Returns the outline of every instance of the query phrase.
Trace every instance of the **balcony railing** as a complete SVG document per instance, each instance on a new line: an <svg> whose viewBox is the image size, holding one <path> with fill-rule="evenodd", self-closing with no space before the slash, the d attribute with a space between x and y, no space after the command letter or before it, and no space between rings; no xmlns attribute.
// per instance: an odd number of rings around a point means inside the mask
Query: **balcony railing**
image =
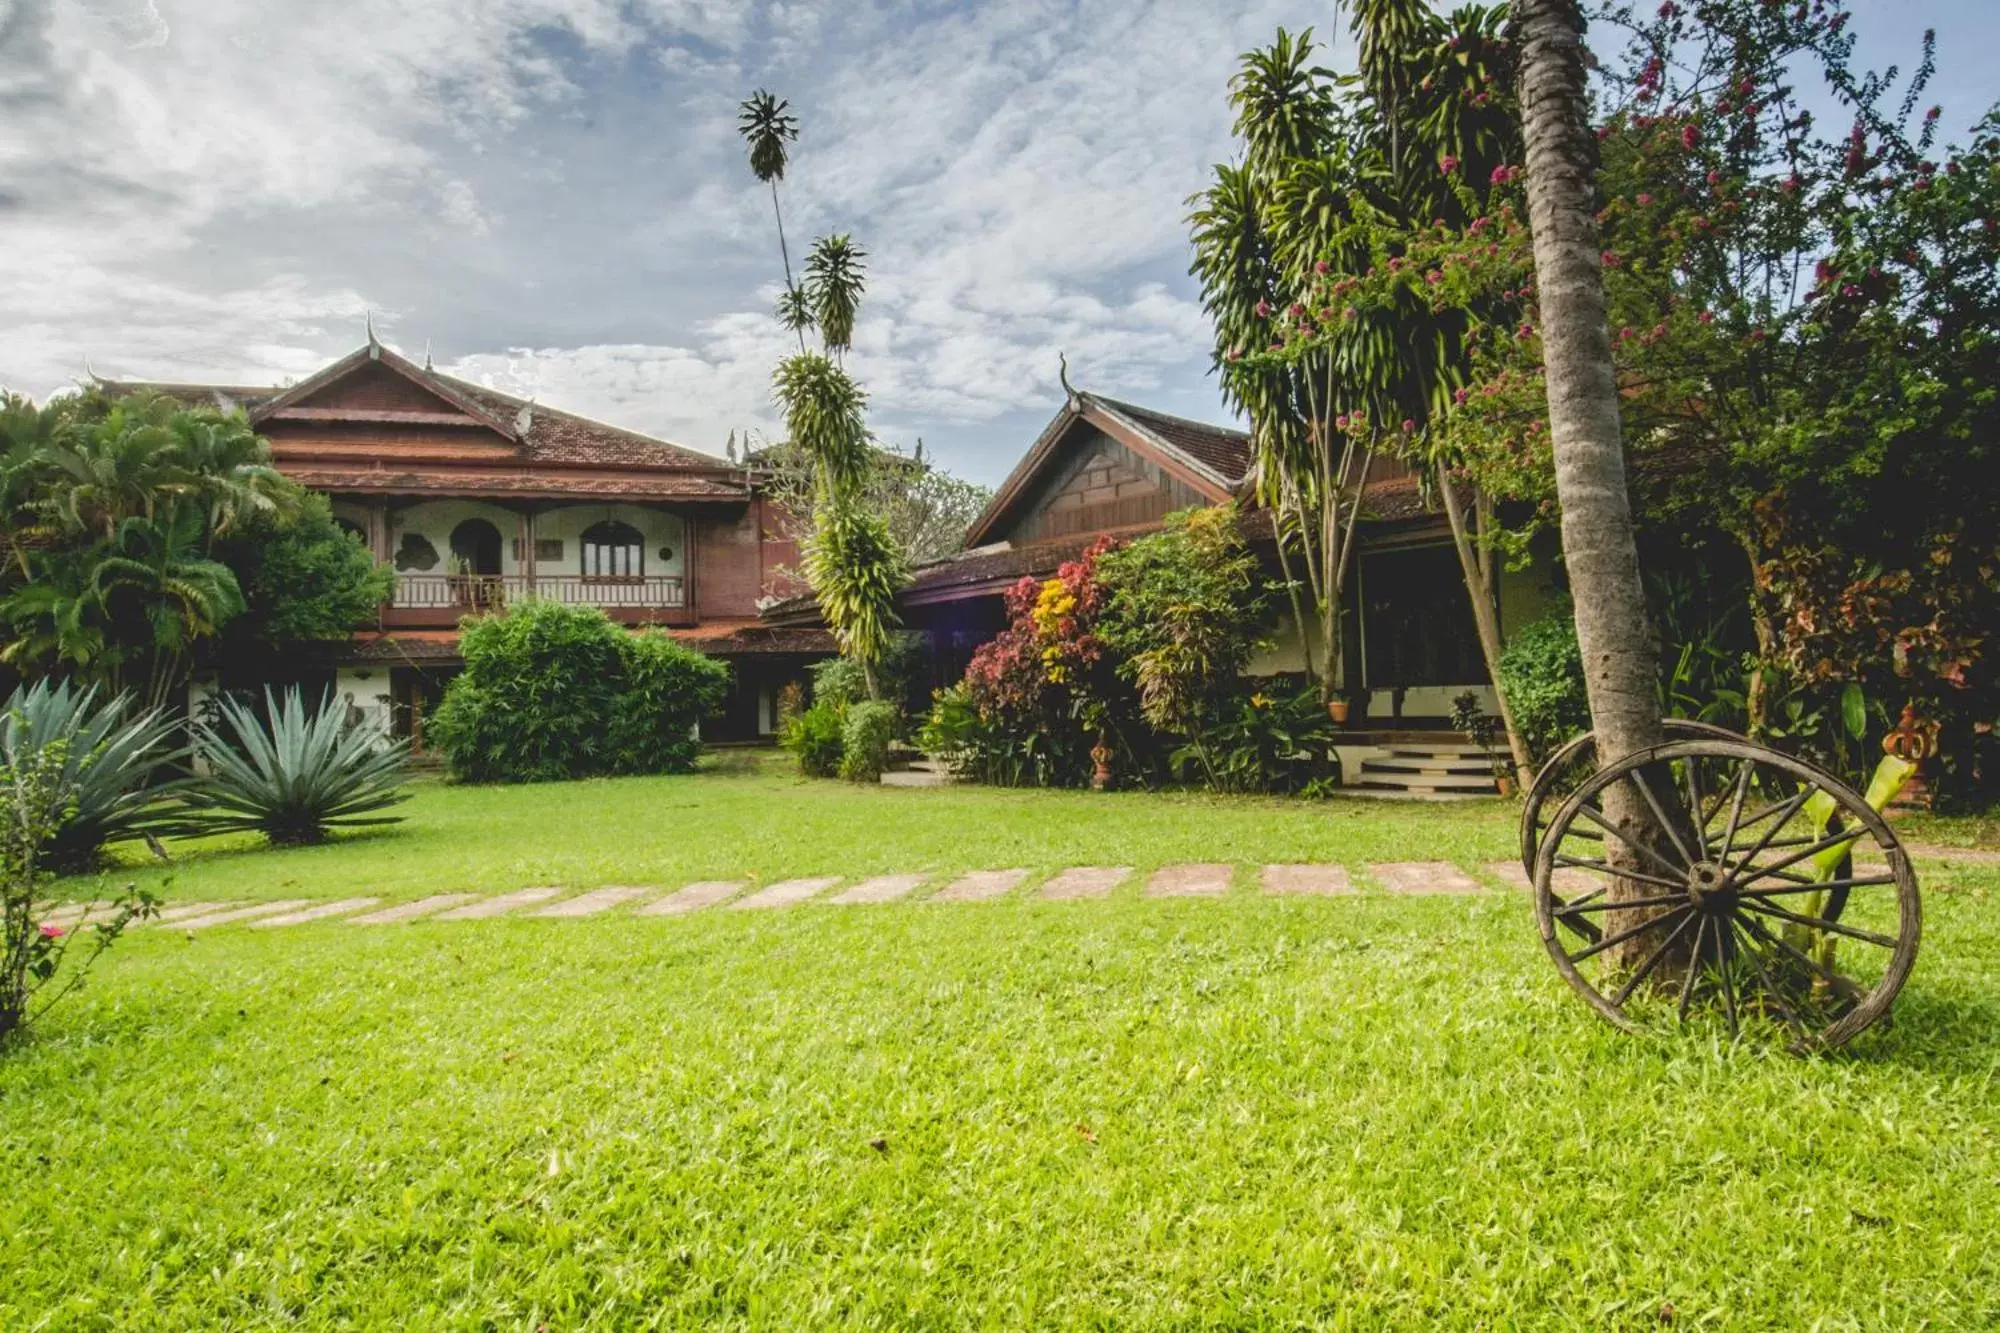
<svg viewBox="0 0 2000 1333"><path fill-rule="evenodd" d="M680 576L600 577L577 575L405 575L399 575L392 607L398 610L456 611L467 614L499 610L511 602L532 597L575 605L593 606L609 610L625 608L678 609L686 606L685 583Z"/></svg>

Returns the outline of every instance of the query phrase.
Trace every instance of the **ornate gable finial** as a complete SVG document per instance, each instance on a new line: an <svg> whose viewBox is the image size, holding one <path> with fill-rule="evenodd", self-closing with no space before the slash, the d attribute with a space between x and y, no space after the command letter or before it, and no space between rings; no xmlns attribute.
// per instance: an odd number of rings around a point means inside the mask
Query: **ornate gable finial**
<svg viewBox="0 0 2000 1333"><path fill-rule="evenodd" d="M1074 401L1080 396L1068 377L1066 355L1059 349L1059 378L1067 399Z"/></svg>
<svg viewBox="0 0 2000 1333"><path fill-rule="evenodd" d="M432 356L431 340L426 338L423 362L423 369L428 372L434 371L434 366Z"/></svg>
<svg viewBox="0 0 2000 1333"><path fill-rule="evenodd" d="M380 347L372 322L372 310L364 309L364 318L368 351L371 360L379 359Z"/></svg>

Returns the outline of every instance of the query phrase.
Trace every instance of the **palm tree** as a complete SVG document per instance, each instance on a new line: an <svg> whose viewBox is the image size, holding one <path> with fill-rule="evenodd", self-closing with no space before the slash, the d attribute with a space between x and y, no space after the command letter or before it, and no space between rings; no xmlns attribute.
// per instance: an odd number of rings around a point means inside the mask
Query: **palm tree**
<svg viewBox="0 0 2000 1333"><path fill-rule="evenodd" d="M750 165L754 175L770 187L785 276L787 296L795 298L799 290L790 269L788 248L783 228L778 184L784 177L788 163L789 147L798 137L798 120L788 110L789 103L760 88L739 105L738 132L748 145ZM800 347L804 351L803 327L781 314L781 319L799 335ZM801 308L796 300L792 309Z"/></svg>
<svg viewBox="0 0 2000 1333"><path fill-rule="evenodd" d="M1521 44L1519 85L1528 177L1528 195L1561 532L1598 760L1604 766L1661 741L1656 642L1648 616L1628 499L1617 380L1608 325L1595 218L1594 139L1589 123L1582 16L1576 0L1516 0L1511 16ZM1660 836L1637 794L1618 783L1604 793L1605 815L1630 840ZM1613 879L1609 893L1614 902L1658 891L1636 880ZM1621 956L1635 962L1655 947L1649 930L1627 941ZM1615 864L1630 853L1606 843ZM1625 928L1611 920L1606 931Z"/></svg>
<svg viewBox="0 0 2000 1333"><path fill-rule="evenodd" d="M843 233L818 238L807 260L804 288L808 304L827 350L837 356L850 347L859 302L863 291L866 253L853 243L849 235Z"/></svg>

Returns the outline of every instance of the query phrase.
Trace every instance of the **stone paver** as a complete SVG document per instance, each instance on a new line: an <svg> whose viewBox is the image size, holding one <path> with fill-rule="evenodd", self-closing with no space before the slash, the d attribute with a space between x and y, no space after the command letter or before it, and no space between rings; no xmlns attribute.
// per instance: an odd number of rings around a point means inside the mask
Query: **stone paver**
<svg viewBox="0 0 2000 1333"><path fill-rule="evenodd" d="M1532 892L1533 885L1527 873L1519 861L1510 859L1483 863L1482 869L1509 887L1521 891Z"/></svg>
<svg viewBox="0 0 2000 1333"><path fill-rule="evenodd" d="M655 892L658 886L606 886L528 914L537 918L571 918L592 915Z"/></svg>
<svg viewBox="0 0 2000 1333"><path fill-rule="evenodd" d="M1486 888L1450 862L1437 861L1373 863L1368 868L1380 884L1390 892L1402 894L1473 894L1487 892Z"/></svg>
<svg viewBox="0 0 2000 1333"><path fill-rule="evenodd" d="M91 901L83 903L72 903L53 908L35 917L39 924L68 927L83 921L87 917L106 918L117 905L103 901Z"/></svg>
<svg viewBox="0 0 2000 1333"><path fill-rule="evenodd" d="M1223 863L1185 863L1160 867L1150 877L1145 887L1145 894L1150 897L1221 896L1228 892L1234 867Z"/></svg>
<svg viewBox="0 0 2000 1333"><path fill-rule="evenodd" d="M358 897L323 903L300 911L254 920L250 923L254 929L263 929L299 925L344 915L373 906L381 901L379 897Z"/></svg>
<svg viewBox="0 0 2000 1333"><path fill-rule="evenodd" d="M930 876L924 874L896 874L869 878L823 901L832 904L869 904L889 902L906 897L923 884Z"/></svg>
<svg viewBox="0 0 2000 1333"><path fill-rule="evenodd" d="M537 886L489 897L439 914L435 919L442 921L487 919L503 915L518 908L544 902L561 894L567 890L556 886Z"/></svg>
<svg viewBox="0 0 2000 1333"><path fill-rule="evenodd" d="M178 903L163 908L159 914L151 920L150 924L163 925L175 924L186 919L203 916L238 904L230 901L216 900Z"/></svg>
<svg viewBox="0 0 2000 1333"><path fill-rule="evenodd" d="M1056 900L1096 899L1106 897L1133 872L1130 866L1077 866L1062 870L1045 882L1038 891L1041 898Z"/></svg>
<svg viewBox="0 0 2000 1333"><path fill-rule="evenodd" d="M983 901L1001 896L1018 887L1030 873L1024 868L973 871L961 876L935 895L930 901Z"/></svg>
<svg viewBox="0 0 2000 1333"><path fill-rule="evenodd" d="M779 881L729 905L731 909L762 909L786 906L807 900L840 882L840 876L822 876Z"/></svg>
<svg viewBox="0 0 2000 1333"><path fill-rule="evenodd" d="M434 895L362 916L350 918L348 924L367 925L397 924L417 919L473 900L477 895L464 893Z"/></svg>
<svg viewBox="0 0 2000 1333"><path fill-rule="evenodd" d="M1334 864L1270 864L1262 869L1262 887L1265 893L1287 895L1334 895L1356 893L1356 888L1345 866Z"/></svg>
<svg viewBox="0 0 2000 1333"><path fill-rule="evenodd" d="M248 920L259 917L297 910L308 905L312 899L292 899L263 902L183 919L174 923L175 929L191 931Z"/></svg>
<svg viewBox="0 0 2000 1333"><path fill-rule="evenodd" d="M676 915L695 911L731 897L746 887L746 881L702 881L689 884L665 898L639 909L635 915L646 916Z"/></svg>

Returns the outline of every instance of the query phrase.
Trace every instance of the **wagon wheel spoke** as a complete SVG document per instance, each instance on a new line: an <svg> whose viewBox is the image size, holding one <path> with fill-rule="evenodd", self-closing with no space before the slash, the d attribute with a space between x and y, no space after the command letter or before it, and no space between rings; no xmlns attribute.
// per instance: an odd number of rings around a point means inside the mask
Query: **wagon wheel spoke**
<svg viewBox="0 0 2000 1333"><path fill-rule="evenodd" d="M1739 867L1753 864L1758 856L1763 854L1774 837L1810 797L1811 789L1807 786L1783 803L1785 811L1782 817L1775 819L1755 847L1735 865Z"/></svg>
<svg viewBox="0 0 2000 1333"><path fill-rule="evenodd" d="M1745 930L1823 978L1835 992L1849 999L1859 999L1864 990L1852 980L1830 969L1780 937L1771 933L1752 917L1738 917Z"/></svg>
<svg viewBox="0 0 2000 1333"><path fill-rule="evenodd" d="M1683 892L1623 900L1605 899L1587 903L1581 900L1573 901L1560 909L1558 914L1608 911L1626 909L1637 909L1687 903L1687 894Z"/></svg>
<svg viewBox="0 0 2000 1333"><path fill-rule="evenodd" d="M1727 928L1726 923L1719 923L1717 928L1718 944L1717 970L1724 1003L1726 1020L1732 1040L1740 1035L1736 990L1730 972L1730 958L1733 935Z"/></svg>
<svg viewBox="0 0 2000 1333"><path fill-rule="evenodd" d="M1592 871L1621 879L1625 879L1674 889L1685 895L1686 882L1684 877L1672 879L1613 866L1603 860L1575 857L1559 852L1554 859L1559 868L1573 868Z"/></svg>
<svg viewBox="0 0 2000 1333"><path fill-rule="evenodd" d="M1740 900L1740 907L1781 920L1815 930L1822 930L1892 950L1898 943L1894 938L1861 928L1846 925L1831 919L1797 914L1770 903L1747 898Z"/></svg>
<svg viewBox="0 0 2000 1333"><path fill-rule="evenodd" d="M1809 1040L1809 1033L1805 1025L1792 1008L1782 1000L1779 987L1767 968L1760 953L1753 947L1745 946L1743 951L1750 959L1761 985L1761 992L1784 1021L1804 1040Z"/></svg>
<svg viewBox="0 0 2000 1333"><path fill-rule="evenodd" d="M1661 914L1605 937L1578 953L1569 956L1572 963L1583 961L1645 932L1666 925L1677 916L1690 912L1693 908L1685 905L1673 911Z"/></svg>
<svg viewBox="0 0 2000 1333"><path fill-rule="evenodd" d="M1657 827L1664 833L1680 856L1684 867L1691 866L1699 859L1692 854L1683 840L1677 821L1670 817L1653 790L1653 785L1646 777L1646 768L1634 768L1629 775L1630 781L1637 789L1657 822Z"/></svg>
<svg viewBox="0 0 2000 1333"><path fill-rule="evenodd" d="M1691 950L1691 958L1682 980L1677 1007L1678 1020L1685 1023L1696 979L1700 971L1702 942L1709 929L1709 917L1698 916L1696 933Z"/></svg>
<svg viewBox="0 0 2000 1333"><path fill-rule="evenodd" d="M1852 843L1860 838L1866 830L1858 827L1832 834L1818 840L1768 866L1760 867L1753 866L1754 858L1741 864L1737 869L1751 869L1754 873L1736 876L1738 885L1747 884L1777 873L1791 866L1843 843Z"/></svg>
<svg viewBox="0 0 2000 1333"><path fill-rule="evenodd" d="M1732 800L1730 814L1720 852L1717 856L1717 861L1726 864L1738 832L1743 806L1748 794L1751 769L1748 759L1739 762L1738 775Z"/></svg>
<svg viewBox="0 0 2000 1333"><path fill-rule="evenodd" d="M1739 899L1763 899L1785 895L1850 888L1892 885L1897 882L1894 875L1870 875L1855 877L1846 877L1820 881L1782 876L1788 881L1785 887L1750 889L1738 889Z"/></svg>
<svg viewBox="0 0 2000 1333"><path fill-rule="evenodd" d="M1671 864L1653 848L1633 839L1606 821L1599 811L1587 805L1578 808L1578 813L1590 818L1599 828L1612 835L1629 847L1649 858L1669 875L1683 875L1686 867L1677 867Z"/></svg>
<svg viewBox="0 0 2000 1333"><path fill-rule="evenodd" d="M1610 1000L1614 1006L1622 1006L1641 982L1654 971L1667 952L1685 931L1689 923L1701 919L1691 913L1685 916L1639 965Z"/></svg>

